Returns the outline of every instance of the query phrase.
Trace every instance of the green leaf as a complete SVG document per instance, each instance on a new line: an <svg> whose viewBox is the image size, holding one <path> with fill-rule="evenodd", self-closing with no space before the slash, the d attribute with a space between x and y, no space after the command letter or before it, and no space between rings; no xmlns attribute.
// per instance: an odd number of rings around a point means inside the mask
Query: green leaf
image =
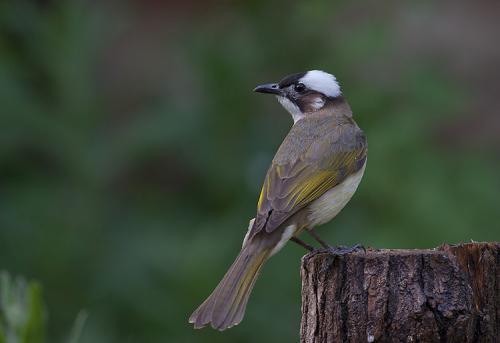
<svg viewBox="0 0 500 343"><path fill-rule="evenodd" d="M40 284L36 282L32 282L28 285L27 296L27 317L22 335L22 342L27 343L43 343L45 336L45 322L44 307L42 297L42 288Z"/></svg>
<svg viewBox="0 0 500 343"><path fill-rule="evenodd" d="M3 323L1 321L1 316L0 318L0 343L6 343L6 340L3 328Z"/></svg>

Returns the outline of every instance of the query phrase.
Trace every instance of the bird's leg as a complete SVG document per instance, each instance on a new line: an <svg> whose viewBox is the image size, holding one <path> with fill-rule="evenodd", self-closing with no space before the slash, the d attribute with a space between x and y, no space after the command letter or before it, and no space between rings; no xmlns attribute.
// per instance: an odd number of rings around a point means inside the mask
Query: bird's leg
<svg viewBox="0 0 500 343"><path fill-rule="evenodd" d="M299 239L295 237L291 237L290 240L301 246L306 249L310 251L314 251L315 250L314 247Z"/></svg>
<svg viewBox="0 0 500 343"><path fill-rule="evenodd" d="M322 239L321 238L315 231L315 230L311 228L312 229L307 229L307 231L315 240L321 244L324 248L331 249L332 247Z"/></svg>
<svg viewBox="0 0 500 343"><path fill-rule="evenodd" d="M355 246L350 247L340 246L336 247L332 246L327 243L316 233L314 229L307 229L308 233L325 248L332 253L340 255L347 254L354 252L358 250L363 250L366 254L366 250L362 245L358 244L353 245Z"/></svg>

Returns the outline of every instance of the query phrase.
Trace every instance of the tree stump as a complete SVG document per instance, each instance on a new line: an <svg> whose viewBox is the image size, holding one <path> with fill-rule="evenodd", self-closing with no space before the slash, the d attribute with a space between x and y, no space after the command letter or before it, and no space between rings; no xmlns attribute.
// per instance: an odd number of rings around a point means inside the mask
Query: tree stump
<svg viewBox="0 0 500 343"><path fill-rule="evenodd" d="M370 249L337 256L325 250L311 253L303 257L301 270L302 282L302 304L301 343L350 342L500 342L500 243L470 243L451 246L445 245L433 250L380 250Z"/></svg>

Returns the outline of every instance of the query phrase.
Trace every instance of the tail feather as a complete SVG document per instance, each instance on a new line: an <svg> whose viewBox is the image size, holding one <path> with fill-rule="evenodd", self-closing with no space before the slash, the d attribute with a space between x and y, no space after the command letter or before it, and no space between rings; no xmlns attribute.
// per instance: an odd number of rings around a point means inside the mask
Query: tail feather
<svg viewBox="0 0 500 343"><path fill-rule="evenodd" d="M260 269L268 255L264 252L260 254L249 268L251 269L245 274L237 294L232 298L231 305L226 307L227 313L222 323L214 323L218 327L229 328L240 323L243 318L244 313L251 291L259 273Z"/></svg>
<svg viewBox="0 0 500 343"><path fill-rule="evenodd" d="M193 313L189 319L189 322L194 324L194 328L201 328L209 324L214 328L222 331L240 323L243 318L248 299L263 264L269 256L270 249L261 248L260 244L250 244L245 245L242 250L219 284L212 293Z"/></svg>

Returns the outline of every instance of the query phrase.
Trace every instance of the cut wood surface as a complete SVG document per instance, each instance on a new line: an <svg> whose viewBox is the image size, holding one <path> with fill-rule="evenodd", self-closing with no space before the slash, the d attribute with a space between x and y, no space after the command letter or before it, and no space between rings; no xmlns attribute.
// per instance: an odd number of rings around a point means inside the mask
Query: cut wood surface
<svg viewBox="0 0 500 343"><path fill-rule="evenodd" d="M469 243L457 245L445 245L432 250L385 250L367 249L343 255L333 254L327 251L315 251L303 257L301 270L302 282L302 304L301 343L348 342L500 342L500 243Z"/></svg>

